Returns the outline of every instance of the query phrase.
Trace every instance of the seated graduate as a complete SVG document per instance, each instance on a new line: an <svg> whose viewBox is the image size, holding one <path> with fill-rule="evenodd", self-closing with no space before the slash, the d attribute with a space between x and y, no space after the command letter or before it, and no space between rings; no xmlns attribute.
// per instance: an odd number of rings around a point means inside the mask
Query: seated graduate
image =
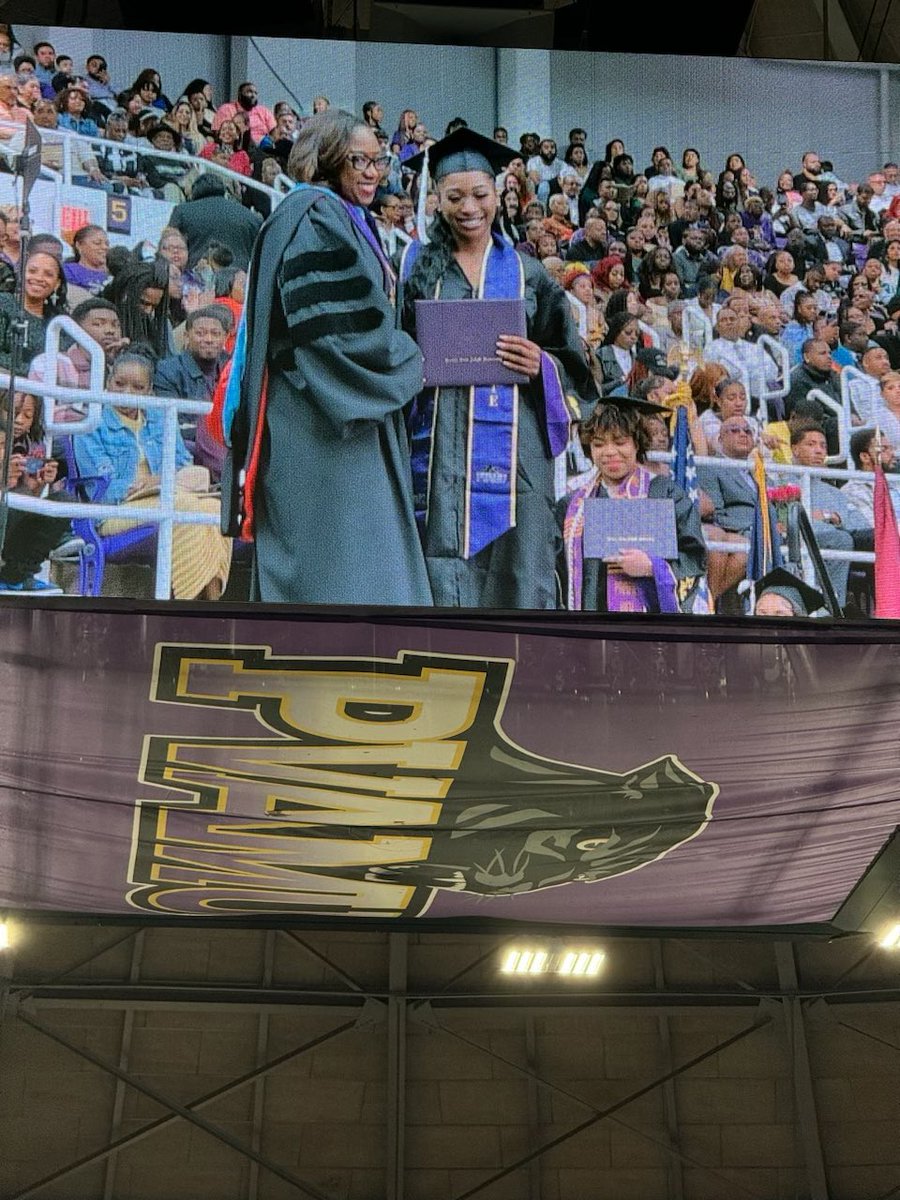
<svg viewBox="0 0 900 1200"><path fill-rule="evenodd" d="M758 616L790 618L799 616L810 617L827 608L823 594L783 567L778 567L769 572L758 581L754 586L755 599L753 613Z"/></svg>
<svg viewBox="0 0 900 1200"><path fill-rule="evenodd" d="M560 566L569 610L664 613L689 612L705 569L706 557L698 508L670 476L653 474L646 463L649 436L640 415L667 412L663 407L631 397L615 397L601 403L581 428L581 440L594 465L594 473L556 506L564 534ZM666 499L674 502L678 557L674 562L650 555L638 548L625 548L612 558L585 558L584 539L586 501L593 498L608 500Z"/></svg>

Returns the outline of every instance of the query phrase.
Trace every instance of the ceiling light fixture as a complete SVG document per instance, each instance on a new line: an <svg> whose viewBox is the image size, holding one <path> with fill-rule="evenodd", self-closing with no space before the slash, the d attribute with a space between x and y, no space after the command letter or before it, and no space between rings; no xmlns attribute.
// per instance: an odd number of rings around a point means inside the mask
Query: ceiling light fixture
<svg viewBox="0 0 900 1200"><path fill-rule="evenodd" d="M596 948L572 947L530 947L521 946L511 948L506 952L501 965L501 973L516 976L557 974L568 978L594 978L600 973L606 956L604 952Z"/></svg>

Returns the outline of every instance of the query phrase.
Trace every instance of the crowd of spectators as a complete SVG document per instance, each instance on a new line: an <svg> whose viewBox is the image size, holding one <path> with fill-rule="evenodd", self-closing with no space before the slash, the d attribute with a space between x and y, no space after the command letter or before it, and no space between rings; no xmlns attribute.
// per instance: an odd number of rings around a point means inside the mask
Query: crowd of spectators
<svg viewBox="0 0 900 1200"><path fill-rule="evenodd" d="M891 477L900 427L900 166L889 161L858 182L842 178L838 166L809 150L772 180L764 178L735 151L715 170L695 147L639 149L613 137L598 154L582 128L571 129L563 147L545 131L514 134L499 126L492 137L521 151L497 180L499 236L543 266L565 292L602 397L624 391L670 405L687 401L694 454L723 460L700 468L698 505L706 541L720 546L707 554L706 575L716 611L740 611L747 550L721 547L746 542L754 517L756 492L750 465L758 449L776 482L779 464L821 465L850 448L841 466L868 471L878 455ZM149 196L172 204L171 217L157 244L112 248L104 228L87 224L65 240L39 230L23 256L16 208L0 209L0 366L8 367L12 321L25 322L22 374L41 378L46 323L66 312L103 348L110 390L213 400L231 352L253 240L273 200L235 177L269 183L282 174L305 115L283 98L268 107L254 82L242 83L233 98L216 97L209 82L199 78L172 92L155 69L146 69L124 90L104 55L91 55L78 75L72 60L44 41L28 53L4 44L0 26L0 152L12 126L30 116L40 129L77 132L75 183L109 192ZM383 250L394 262L433 220L438 201L406 163L465 119L433 132L408 108L391 131L381 104L372 99L360 115L382 145L381 182L372 209ZM137 410L108 409L99 433L76 438L69 468L117 473L106 498L126 500L152 493L159 461L161 422ZM849 552L872 549L872 485L854 480L845 486L816 483L810 513L820 546ZM51 470L32 414L28 435L18 432L9 486L34 493L65 489L65 462ZM60 536L47 524L27 555L20 536L4 548L0 590L39 590L41 562ZM228 580L228 557L209 526L202 555L193 531L187 554L210 568L175 580L175 595L220 595ZM182 422L178 464L209 472L199 492L195 474L185 492L212 494L221 464L221 450L202 422ZM76 344L64 355L65 382L86 386L89 356ZM650 448L670 450L673 422L644 418ZM852 370L850 423L822 399L841 400L841 371ZM847 602L848 563L831 561L828 569L840 604ZM570 484L591 466L574 436L567 462ZM26 415L40 410L23 383L16 402ZM60 145L46 139L43 160L51 167ZM319 95L309 107L321 112L330 102ZM226 167L232 176L209 172L208 162ZM725 460L742 460L745 470L725 469ZM21 308L14 295L20 276L24 285Z"/></svg>

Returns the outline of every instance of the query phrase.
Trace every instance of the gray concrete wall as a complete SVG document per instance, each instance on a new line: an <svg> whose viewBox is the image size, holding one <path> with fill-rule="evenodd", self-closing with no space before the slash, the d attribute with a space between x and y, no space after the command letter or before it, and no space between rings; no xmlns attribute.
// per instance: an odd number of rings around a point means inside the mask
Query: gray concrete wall
<svg viewBox="0 0 900 1200"><path fill-rule="evenodd" d="M158 65L170 99L196 74L212 80L218 98L226 97L245 76L258 81L265 103L288 97L309 113L314 95L324 93L336 104L359 111L365 99L379 98L392 130L402 108L415 107L430 130L439 136L450 117L464 115L473 127L490 132L498 117L515 139L525 128L551 134L563 145L569 128L583 124L589 131L589 148L599 154L610 137L622 136L642 169L656 143L666 144L675 155L692 144L717 174L731 150L741 150L761 183L771 184L782 166L797 168L804 149L813 148L834 161L844 180L858 180L883 161L878 68L748 59L686 58L454 46L402 45L274 38L245 38L32 27L17 30L24 44L45 36L75 56L79 68L92 48L106 53L115 80L125 87L144 66ZM888 152L897 156L894 118L900 111L899 72L889 89Z"/></svg>

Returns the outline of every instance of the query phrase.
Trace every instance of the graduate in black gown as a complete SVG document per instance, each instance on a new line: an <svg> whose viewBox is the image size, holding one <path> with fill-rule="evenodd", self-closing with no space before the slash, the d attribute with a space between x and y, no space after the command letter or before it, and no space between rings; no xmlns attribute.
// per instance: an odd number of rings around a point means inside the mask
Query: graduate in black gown
<svg viewBox="0 0 900 1200"><path fill-rule="evenodd" d="M501 335L496 351L501 362L529 380L514 386L428 388L418 396L410 418L415 498L434 601L436 605L505 609L553 609L559 604L555 577L554 458L566 448L571 422L591 410L597 393L566 295L537 261L517 254L498 232L495 177L515 155L509 149L465 128L439 142L406 166L430 174L438 192L438 213L428 232L428 245L418 241L406 248L401 266L401 319L405 330L416 335L416 300L524 299L527 336Z"/></svg>
<svg viewBox="0 0 900 1200"><path fill-rule="evenodd" d="M231 433L230 479L246 468L241 525L255 540L254 597L267 602L431 606L431 592L414 516L409 448L404 411L422 385L422 358L413 339L397 327L394 305L396 280L368 213L381 175L382 150L372 130L350 114L331 109L308 120L292 150L287 170L299 183L264 224L253 253L247 295L245 352L238 345L233 371L240 380L240 400Z"/></svg>

